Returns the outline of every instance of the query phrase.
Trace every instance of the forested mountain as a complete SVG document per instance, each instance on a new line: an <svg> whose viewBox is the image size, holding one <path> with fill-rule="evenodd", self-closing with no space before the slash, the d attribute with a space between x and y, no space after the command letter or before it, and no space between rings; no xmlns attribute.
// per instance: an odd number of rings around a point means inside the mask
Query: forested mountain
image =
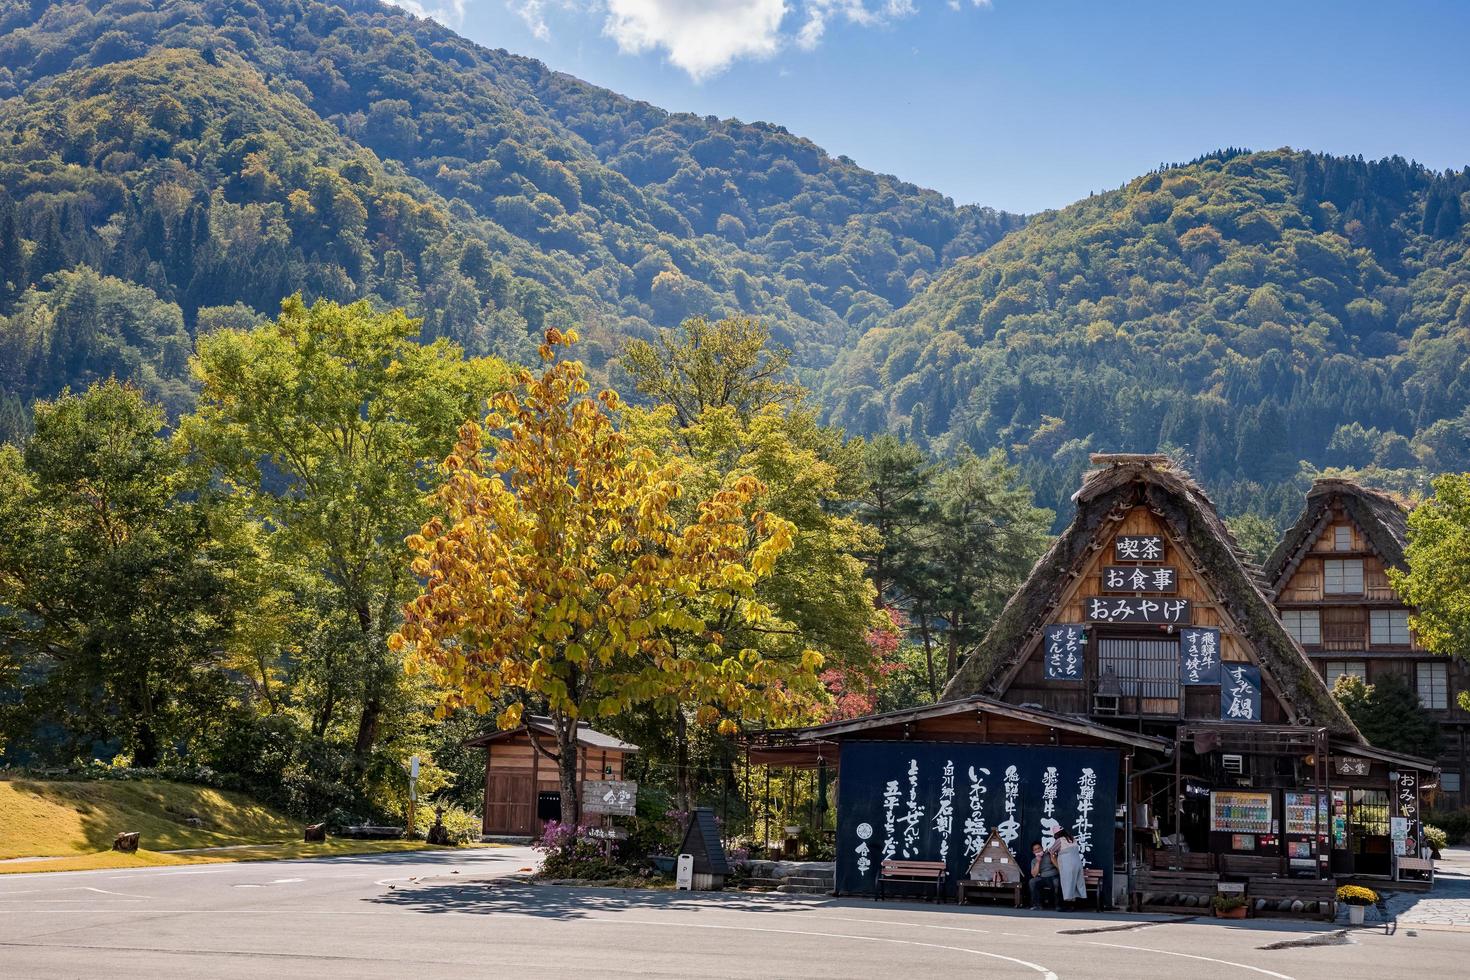
<svg viewBox="0 0 1470 980"><path fill-rule="evenodd" d="M538 62L478 47L434 23L369 0L330 5L312 0L120 0L91 3L0 0L0 286L8 415L23 401L112 372L136 376L174 406L192 333L274 312L283 296L375 299L426 317L426 334L451 336L472 351L520 356L545 322L578 324L589 341L581 353L598 367L625 339L695 314L758 313L807 366L825 363L855 335L909 300L941 267L991 244L1020 220L863 170L776 126L673 114L550 71Z"/></svg>
<svg viewBox="0 0 1470 980"><path fill-rule="evenodd" d="M1228 511L1252 509L1281 521L1295 511L1301 466L1367 468L1369 481L1412 489L1427 471L1470 466L1470 258L1470 171L1439 175L1397 158L1375 162L1289 151L1215 153L1030 220L969 206L859 167L775 126L666 112L464 38L375 0L67 0L0 3L0 439L24 431L29 401L112 374L134 379L175 413L192 401L186 361L198 333L271 315L288 294L402 306L471 351L524 359L542 326L578 324L593 372L613 374L624 341L695 315L757 314L819 392L829 418L857 435L896 430L939 452L1005 447L1049 506L1057 509L1092 449L1167 450L1185 453Z"/></svg>
<svg viewBox="0 0 1470 980"><path fill-rule="evenodd" d="M1123 188L1041 215L985 253L956 264L906 307L864 336L830 373L824 393L836 421L856 432L899 431L937 449L1006 447L1053 508L1074 488L1089 449L1167 450L1188 455L1229 512L1252 510L1282 521L1300 505L1299 466L1368 468L1367 479L1406 490L1421 483L1425 471L1470 468L1470 170L1439 175L1398 158L1374 162L1283 150L1259 153L1225 151L1136 179Z"/></svg>

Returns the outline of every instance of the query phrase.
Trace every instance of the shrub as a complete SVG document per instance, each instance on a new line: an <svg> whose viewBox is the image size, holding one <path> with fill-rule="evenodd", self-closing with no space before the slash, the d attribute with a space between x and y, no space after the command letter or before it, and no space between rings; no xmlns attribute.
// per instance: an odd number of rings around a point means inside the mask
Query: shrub
<svg viewBox="0 0 1470 980"><path fill-rule="evenodd" d="M1211 901L1211 905L1216 912L1223 912L1245 907L1249 901L1242 895L1230 895L1216 894Z"/></svg>
<svg viewBox="0 0 1470 980"><path fill-rule="evenodd" d="M479 817L458 806L445 805L443 815L443 822L451 841L455 843L463 843L478 839L482 830L482 822ZM416 809L416 831L418 836L424 837L435 820L435 804L421 802Z"/></svg>
<svg viewBox="0 0 1470 980"><path fill-rule="evenodd" d="M1436 812L1430 813L1427 818L1427 822L1442 830L1446 836L1448 844L1461 844L1470 838L1470 808L1462 808L1457 810Z"/></svg>
<svg viewBox="0 0 1470 980"><path fill-rule="evenodd" d="M570 878L603 880L620 878L629 874L629 870L617 862L617 842L593 837L588 827L551 821L547 823L542 836L532 847L544 854L540 876L547 878Z"/></svg>
<svg viewBox="0 0 1470 980"><path fill-rule="evenodd" d="M1437 826L1425 823L1422 828L1423 837L1426 844L1434 851L1439 852L1449 845L1446 831Z"/></svg>

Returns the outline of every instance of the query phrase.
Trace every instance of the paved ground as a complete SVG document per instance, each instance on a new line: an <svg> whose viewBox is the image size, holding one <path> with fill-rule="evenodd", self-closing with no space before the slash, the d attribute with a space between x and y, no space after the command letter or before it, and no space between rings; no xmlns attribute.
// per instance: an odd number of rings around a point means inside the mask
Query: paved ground
<svg viewBox="0 0 1470 980"><path fill-rule="evenodd" d="M284 862L52 874L17 874L0 879L0 977L403 977L678 977L920 978L964 975L1035 980L1126 977L1130 980L1176 980L1209 977L1331 980L1465 976L1470 956L1470 931L1408 926L1346 931L1327 925L1261 920L1235 924L1138 916L1046 913L774 895L708 894L581 889L519 884L502 878L531 863L530 850L508 849L390 854Z"/></svg>
<svg viewBox="0 0 1470 980"><path fill-rule="evenodd" d="M1381 908L1369 909L1364 919L1368 923L1389 923L1401 928L1458 928L1470 931L1470 848L1458 847L1446 850L1437 866L1435 886L1429 893L1400 893L1389 895ZM1339 913L1340 922L1347 922L1347 914L1345 906Z"/></svg>

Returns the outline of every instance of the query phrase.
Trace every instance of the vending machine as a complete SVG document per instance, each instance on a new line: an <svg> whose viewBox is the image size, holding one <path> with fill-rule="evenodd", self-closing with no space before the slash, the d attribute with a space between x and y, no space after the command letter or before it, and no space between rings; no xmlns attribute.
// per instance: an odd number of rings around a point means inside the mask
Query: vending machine
<svg viewBox="0 0 1470 980"><path fill-rule="evenodd" d="M1283 841L1289 876L1293 877L1316 878L1329 871L1330 845L1330 828L1327 794L1286 791L1284 795L1284 830Z"/></svg>
<svg viewBox="0 0 1470 980"><path fill-rule="evenodd" d="M1273 810L1273 792L1235 790L1215 790L1211 796L1211 850L1217 853L1250 855L1275 856L1280 853L1278 827Z"/></svg>

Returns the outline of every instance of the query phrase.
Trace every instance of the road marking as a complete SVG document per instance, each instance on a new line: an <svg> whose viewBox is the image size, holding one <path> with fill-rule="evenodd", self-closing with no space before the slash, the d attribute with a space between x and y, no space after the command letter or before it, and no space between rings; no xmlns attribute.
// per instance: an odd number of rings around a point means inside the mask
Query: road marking
<svg viewBox="0 0 1470 980"><path fill-rule="evenodd" d="M113 876L108 880L119 880L142 877L150 878L197 874L211 874L220 873L230 870L238 870L238 864L234 869L225 866L187 870L160 870L149 873L143 873Z"/></svg>
<svg viewBox="0 0 1470 980"><path fill-rule="evenodd" d="M1042 974L1043 980L1059 980L1054 972L1041 965L1010 956L962 947L908 940L860 935L838 934L813 931L768 928L764 927L725 925L616 918L589 917L581 921L617 924L631 924L689 928L795 935L823 938L837 938L920 947L959 952L1010 962Z"/></svg>
<svg viewBox="0 0 1470 980"><path fill-rule="evenodd" d="M1247 964L1204 956L1145 947L1093 941L1083 941L1089 945L1101 946L1136 951L1141 951L1186 958L1231 966L1263 974L1281 980L1296 980L1287 975Z"/></svg>
<svg viewBox="0 0 1470 980"><path fill-rule="evenodd" d="M978 929L966 927L875 919L847 916L821 914L819 918L864 923L892 925L910 928L917 926L931 929L977 933L990 933L992 930ZM786 913L810 918L813 913L799 912Z"/></svg>
<svg viewBox="0 0 1470 980"><path fill-rule="evenodd" d="M283 878L281 879L277 879L269 883L274 884L297 883L305 881L305 879L303 878Z"/></svg>

